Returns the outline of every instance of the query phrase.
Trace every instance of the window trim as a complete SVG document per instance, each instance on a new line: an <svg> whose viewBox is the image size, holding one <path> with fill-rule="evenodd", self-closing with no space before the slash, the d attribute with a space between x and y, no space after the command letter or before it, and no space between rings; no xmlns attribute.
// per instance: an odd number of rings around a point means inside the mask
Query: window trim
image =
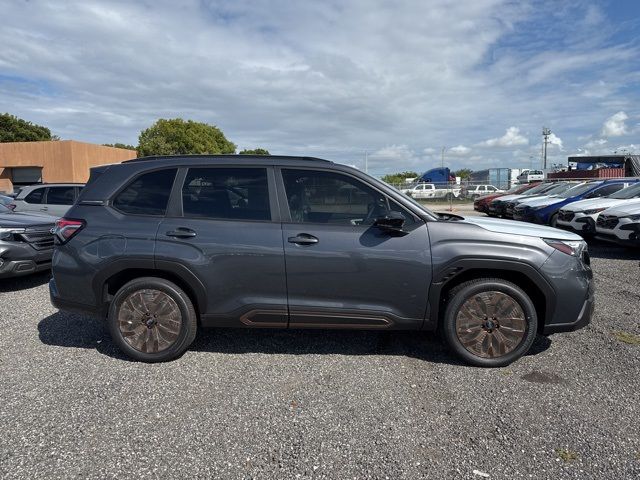
<svg viewBox="0 0 640 480"><path fill-rule="evenodd" d="M177 166L164 166L162 167L154 168L142 171L128 178L126 182L108 199L107 206L122 215L128 216L149 218L165 218L170 206L171 196L180 168ZM164 214L145 214L125 212L115 207L114 202L115 198L139 178L144 175L165 170L176 170L166 208Z"/></svg>
<svg viewBox="0 0 640 480"><path fill-rule="evenodd" d="M165 218L179 218L191 220L212 221L218 222L222 221L231 222L268 223L281 223L280 208L276 196L276 191L274 167L269 165L248 164L238 165L224 165L220 164L212 165L194 164L196 165L181 165L173 185L168 206L166 211ZM182 192L183 186L190 169L257 169L266 170L269 202L270 219L249 219L229 218L211 217L189 216L184 214Z"/></svg>
<svg viewBox="0 0 640 480"><path fill-rule="evenodd" d="M348 228L361 227L367 229L372 225L354 225L332 224L313 222L296 222L292 220L283 177L282 170L292 170L315 171L347 176L359 182L364 184L369 188L377 192L385 197L387 204L391 201L403 208L405 214L409 214L417 226L423 225L426 221L415 214L400 201L394 198L376 186L349 172L330 168L326 168L293 166L284 166L280 165L276 167L277 177L277 185L278 189L277 193L279 205L281 204L282 222L294 225L307 225L331 227L350 227Z"/></svg>

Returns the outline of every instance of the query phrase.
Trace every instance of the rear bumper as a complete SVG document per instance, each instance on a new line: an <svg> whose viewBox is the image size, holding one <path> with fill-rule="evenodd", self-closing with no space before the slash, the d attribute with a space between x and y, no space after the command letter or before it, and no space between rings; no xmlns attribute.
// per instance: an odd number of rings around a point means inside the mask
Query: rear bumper
<svg viewBox="0 0 640 480"><path fill-rule="evenodd" d="M94 305L83 304L76 302L67 300L60 297L54 277L50 279L49 284L50 301L53 306L60 310L72 312L97 317L102 317L106 316L106 312Z"/></svg>

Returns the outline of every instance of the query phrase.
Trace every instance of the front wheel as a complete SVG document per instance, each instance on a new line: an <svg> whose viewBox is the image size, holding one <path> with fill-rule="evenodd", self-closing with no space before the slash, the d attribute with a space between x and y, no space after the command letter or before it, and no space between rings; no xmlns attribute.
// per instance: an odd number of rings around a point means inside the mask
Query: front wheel
<svg viewBox="0 0 640 480"><path fill-rule="evenodd" d="M526 353L534 342L537 330L537 316L535 307L527 294L517 285L502 279L478 279L466 282L458 286L451 291L442 324L443 335L450 348L459 356L472 365L484 367L499 367L508 365Z"/></svg>
<svg viewBox="0 0 640 480"><path fill-rule="evenodd" d="M152 277L144 277L130 281L118 290L110 306L107 321L109 330L114 343L126 354L133 359L145 362L159 362L171 360L181 355L194 340L197 329L197 316L192 303L187 294L175 284L165 279Z"/></svg>

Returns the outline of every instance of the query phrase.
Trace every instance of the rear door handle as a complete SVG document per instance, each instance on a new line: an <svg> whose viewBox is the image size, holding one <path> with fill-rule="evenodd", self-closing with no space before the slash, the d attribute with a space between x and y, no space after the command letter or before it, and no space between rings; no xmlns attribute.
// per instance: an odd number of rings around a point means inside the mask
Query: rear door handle
<svg viewBox="0 0 640 480"><path fill-rule="evenodd" d="M166 232L166 236L168 236L178 238L191 238L196 236L197 234L196 232L190 229L182 227L181 227L171 231Z"/></svg>
<svg viewBox="0 0 640 480"><path fill-rule="evenodd" d="M288 242L300 245L308 245L317 244L320 240L315 236L308 234L302 233L295 236L288 238Z"/></svg>

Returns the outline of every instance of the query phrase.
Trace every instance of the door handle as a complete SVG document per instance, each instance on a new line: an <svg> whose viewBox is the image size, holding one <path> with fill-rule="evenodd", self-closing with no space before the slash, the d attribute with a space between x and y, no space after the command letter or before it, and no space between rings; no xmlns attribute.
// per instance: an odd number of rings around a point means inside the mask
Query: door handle
<svg viewBox="0 0 640 480"><path fill-rule="evenodd" d="M47 211L48 209L48 207L43 207L42 206L41 211Z"/></svg>
<svg viewBox="0 0 640 480"><path fill-rule="evenodd" d="M309 245L316 244L320 241L318 238L312 235L302 233L292 237L288 237L288 242L300 245Z"/></svg>
<svg viewBox="0 0 640 480"><path fill-rule="evenodd" d="M166 236L168 236L178 238L192 238L196 236L197 234L196 232L190 229L182 227L181 227L171 231L166 232Z"/></svg>

